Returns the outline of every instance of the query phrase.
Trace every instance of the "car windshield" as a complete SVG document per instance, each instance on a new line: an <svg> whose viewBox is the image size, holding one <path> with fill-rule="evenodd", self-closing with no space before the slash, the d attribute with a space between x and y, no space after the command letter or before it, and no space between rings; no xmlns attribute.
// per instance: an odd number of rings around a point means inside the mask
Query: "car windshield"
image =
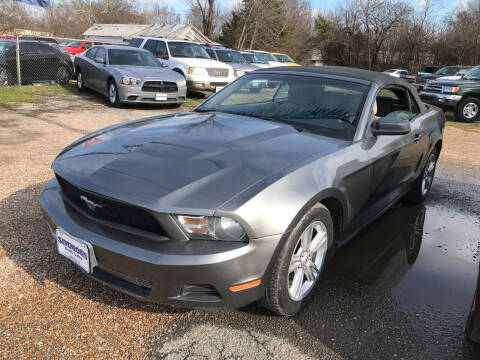
<svg viewBox="0 0 480 360"><path fill-rule="evenodd" d="M210 57L203 47L199 44L186 42L168 42L168 46L172 57L196 58L203 58L210 59Z"/></svg>
<svg viewBox="0 0 480 360"><path fill-rule="evenodd" d="M0 54L5 52L9 50L11 48L15 46L15 42L11 41L0 41Z"/></svg>
<svg viewBox="0 0 480 360"><path fill-rule="evenodd" d="M278 61L272 54L265 52L260 52L262 53L257 53L262 56L268 61Z"/></svg>
<svg viewBox="0 0 480 360"><path fill-rule="evenodd" d="M109 65L120 65L137 66L160 67L160 63L148 52L141 51L135 50L113 49L108 49Z"/></svg>
<svg viewBox="0 0 480 360"><path fill-rule="evenodd" d="M480 66L476 66L478 67L475 67L466 72L463 78L469 80L480 80Z"/></svg>
<svg viewBox="0 0 480 360"><path fill-rule="evenodd" d="M238 51L226 50L216 50L217 56L219 60L220 61L224 62L241 63L245 63L246 61L244 57Z"/></svg>
<svg viewBox="0 0 480 360"><path fill-rule="evenodd" d="M244 58L245 58L247 62L252 63L267 64L267 61L261 56L251 53L241 53Z"/></svg>
<svg viewBox="0 0 480 360"><path fill-rule="evenodd" d="M458 72L459 68L455 67L444 67L434 73L437 75L454 75Z"/></svg>
<svg viewBox="0 0 480 360"><path fill-rule="evenodd" d="M221 112L239 115L255 117L264 120L289 124L300 131L304 130L313 133L345 140L352 140L355 133L359 116L363 107L364 100L369 87L358 83L318 77L301 76L288 74L249 74L240 78L217 94L205 101L196 111L201 112Z"/></svg>
<svg viewBox="0 0 480 360"><path fill-rule="evenodd" d="M274 56L278 61L283 62L292 62L292 63L295 61L288 56L286 55L281 54L283 55L276 54L278 55L274 55Z"/></svg>
<svg viewBox="0 0 480 360"><path fill-rule="evenodd" d="M68 44L64 46L75 48L79 47L83 42L84 41L73 41L68 43L66 43Z"/></svg>

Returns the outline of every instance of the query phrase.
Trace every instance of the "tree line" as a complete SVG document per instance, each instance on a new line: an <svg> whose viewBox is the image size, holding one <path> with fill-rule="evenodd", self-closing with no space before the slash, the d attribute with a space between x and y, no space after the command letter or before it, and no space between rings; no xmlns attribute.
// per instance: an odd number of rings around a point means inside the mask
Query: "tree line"
<svg viewBox="0 0 480 360"><path fill-rule="evenodd" d="M448 64L475 65L480 63L480 10L476 0L448 14L439 17L436 0L422 0L412 7L412 2L404 0L346 0L333 11L325 12L312 11L310 2L306 0L239 0L233 9L228 9L216 0L189 0L189 11L183 15L159 1L142 3L128 0L73 0L65 1L53 0L49 10L35 10L12 0L3 0L0 4L0 26L25 28L50 32L58 36L79 38L86 29L95 23L191 23L210 38L235 49L258 49L287 53L300 63L308 63L314 50L319 53L324 64L352 66L375 70L395 67L420 70L426 65L441 65Z"/></svg>

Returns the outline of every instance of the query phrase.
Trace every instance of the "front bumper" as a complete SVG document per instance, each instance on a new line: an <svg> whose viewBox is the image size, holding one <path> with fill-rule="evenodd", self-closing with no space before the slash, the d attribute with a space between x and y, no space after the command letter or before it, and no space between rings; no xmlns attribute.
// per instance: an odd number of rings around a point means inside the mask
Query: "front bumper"
<svg viewBox="0 0 480 360"><path fill-rule="evenodd" d="M422 102L436 106L445 109L450 109L455 107L461 99L463 97L460 95L455 95L439 93L427 92L421 92L419 94Z"/></svg>
<svg viewBox="0 0 480 360"><path fill-rule="evenodd" d="M61 227L71 235L92 245L93 252L92 261L93 271L89 276L123 292L147 301L177 305L183 307L240 307L262 298L270 261L282 235L278 235L257 239L252 239L247 243L204 241L159 240L132 233L111 224L101 223L85 215L64 198L57 180L53 178L47 185L40 199L43 212L50 229L54 235L56 227ZM260 285L239 292L233 292L228 288L262 278Z"/></svg>
<svg viewBox="0 0 480 360"><path fill-rule="evenodd" d="M187 86L179 87L177 92L171 92L167 93L167 100L155 100L156 94L155 92L151 92L143 91L141 86L134 86L124 85L118 84L118 90L119 100L123 103L133 103L162 104L180 104L186 101Z"/></svg>
<svg viewBox="0 0 480 360"><path fill-rule="evenodd" d="M187 75L186 79L187 81L187 87L189 90L202 91L214 91L218 87L223 87L235 80L235 76L223 77L213 77L206 75Z"/></svg>

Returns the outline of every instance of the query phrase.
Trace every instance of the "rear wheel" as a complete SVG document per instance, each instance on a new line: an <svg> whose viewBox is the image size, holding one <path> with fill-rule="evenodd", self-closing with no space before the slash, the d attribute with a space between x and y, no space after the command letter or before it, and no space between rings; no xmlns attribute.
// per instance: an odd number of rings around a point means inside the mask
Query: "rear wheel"
<svg viewBox="0 0 480 360"><path fill-rule="evenodd" d="M480 119L480 99L473 97L467 97L460 102L457 107L456 112L457 119L463 122L468 122L468 123L476 121Z"/></svg>
<svg viewBox="0 0 480 360"><path fill-rule="evenodd" d="M333 238L333 223L328 209L321 204L317 204L307 212L290 234L273 267L271 277L266 286L265 298L260 303L277 314L290 316L295 315L310 298L314 291L322 274L331 249L330 245Z"/></svg>
<svg viewBox="0 0 480 360"><path fill-rule="evenodd" d="M436 164L438 156L435 148L430 154L428 158L425 166L421 174L414 182L410 190L405 197L408 202L416 204L420 203L425 200L430 190L433 181L436 168Z"/></svg>
<svg viewBox="0 0 480 360"><path fill-rule="evenodd" d="M8 73L6 69L4 68L0 68L0 86L8 86L10 83Z"/></svg>
<svg viewBox="0 0 480 360"><path fill-rule="evenodd" d="M61 85L65 85L69 82L71 75L69 70L64 66L60 66L57 70L56 78L56 82Z"/></svg>

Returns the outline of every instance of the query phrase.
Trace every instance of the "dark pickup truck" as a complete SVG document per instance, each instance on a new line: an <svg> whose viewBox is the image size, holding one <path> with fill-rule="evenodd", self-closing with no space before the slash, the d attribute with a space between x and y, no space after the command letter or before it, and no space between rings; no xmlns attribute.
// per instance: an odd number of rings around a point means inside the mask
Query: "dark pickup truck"
<svg viewBox="0 0 480 360"><path fill-rule="evenodd" d="M457 119L464 122L472 122L480 119L480 65L471 69L458 80L446 81L432 81L426 84L424 90L420 92L420 97L423 102L429 104L439 107L446 111L453 110Z"/></svg>

